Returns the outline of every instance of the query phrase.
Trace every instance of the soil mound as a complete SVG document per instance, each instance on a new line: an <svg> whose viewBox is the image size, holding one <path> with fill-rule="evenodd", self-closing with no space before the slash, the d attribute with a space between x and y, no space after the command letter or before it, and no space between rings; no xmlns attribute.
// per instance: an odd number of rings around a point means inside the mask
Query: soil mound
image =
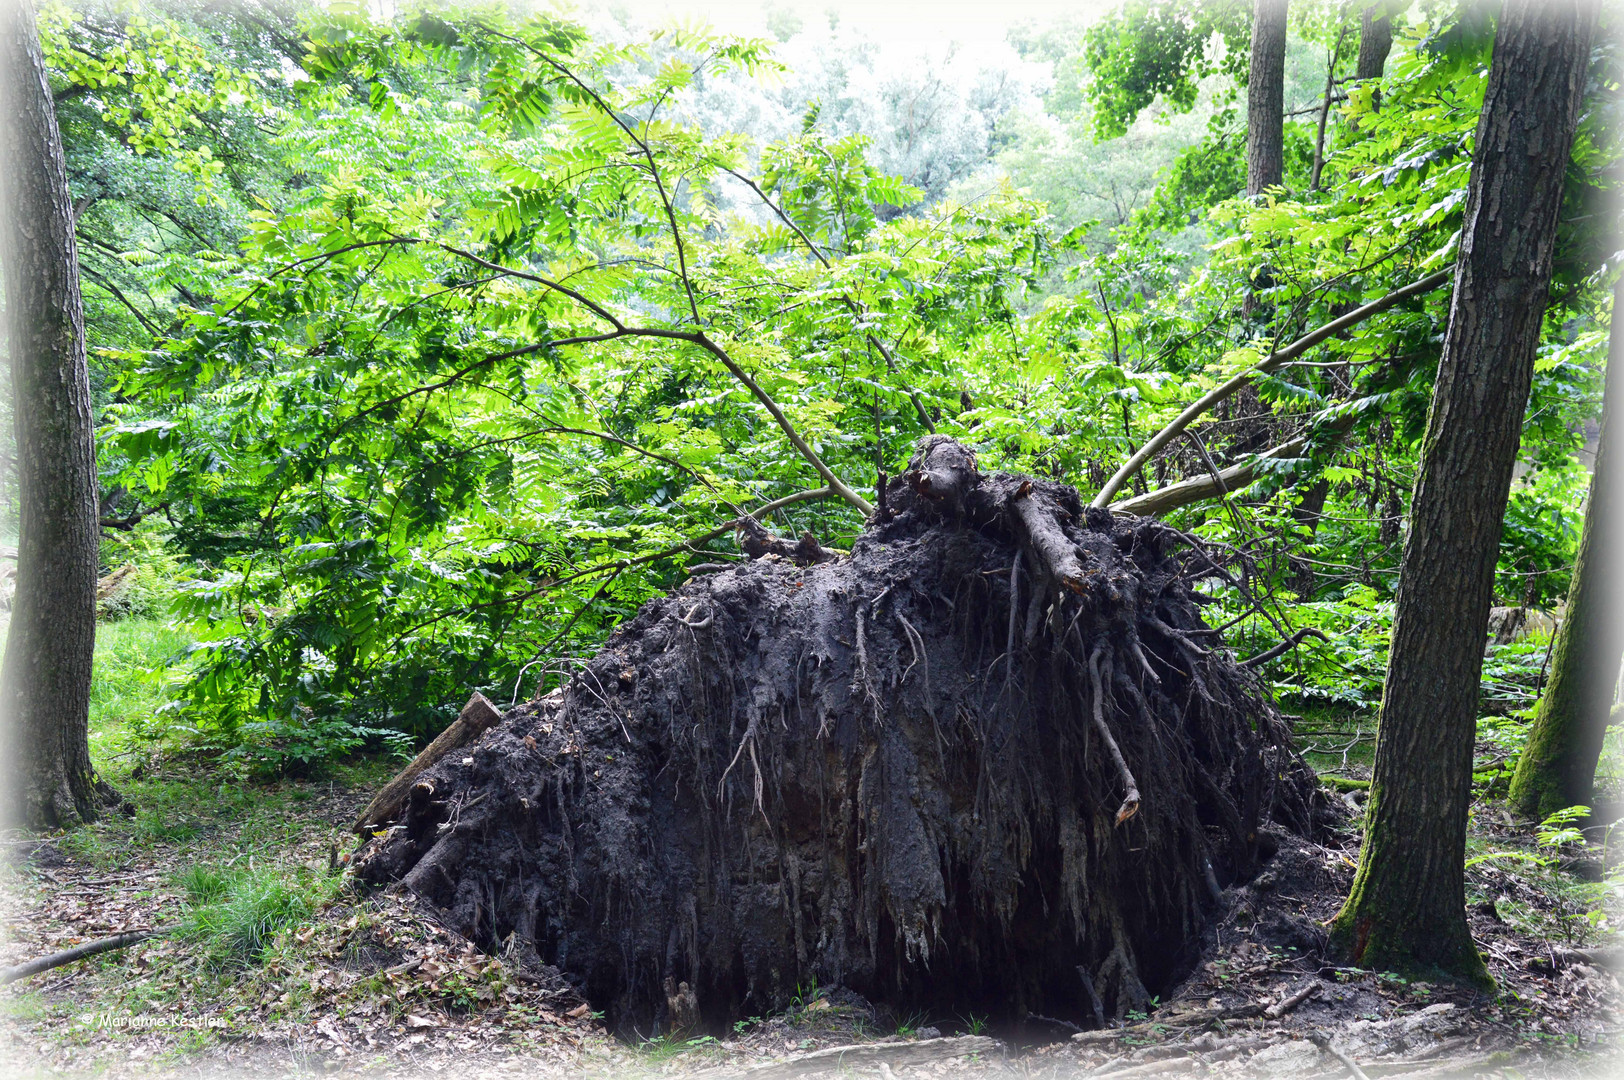
<svg viewBox="0 0 1624 1080"><path fill-rule="evenodd" d="M1203 622L1191 581L1221 571L1164 524L1084 509L1074 488L1009 474L979 475L970 450L930 436L847 557L832 559L809 537L792 546L745 521L741 541L756 557L650 602L558 691L510 711L470 747L443 758L419 778L387 833L367 843L360 871L371 882L399 882L440 908L449 924L489 949L515 949L567 971L616 1027L646 1034L692 1023L712 1028L779 1008L812 984L843 985L877 1002L950 1013L1045 1014L1093 1024L1144 1006L1194 965L1207 912L1221 887L1256 873L1265 821L1300 834L1311 828L1317 789L1268 695Z"/></svg>

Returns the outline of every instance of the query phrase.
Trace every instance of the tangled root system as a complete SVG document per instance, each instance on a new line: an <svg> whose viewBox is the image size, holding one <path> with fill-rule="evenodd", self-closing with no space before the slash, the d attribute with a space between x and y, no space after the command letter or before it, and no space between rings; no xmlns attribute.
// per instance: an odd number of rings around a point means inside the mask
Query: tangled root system
<svg viewBox="0 0 1624 1080"><path fill-rule="evenodd" d="M400 882L442 910L450 924L489 948L516 947L567 971L620 1028L650 1034L669 1020L668 978L711 1027L784 1006L800 986L838 984L904 1008L1064 1016L1089 1024L1142 1007L1192 963L1206 912L1222 886L1255 873L1266 823L1302 833L1310 827L1316 790L1274 705L1204 623L1190 581L1213 569L1164 524L1083 508L1074 488L1006 474L978 475L971 452L944 437L927 438L848 557L829 561L813 541L692 580L626 622L564 688L512 710L474 745L424 772L386 834L368 843L360 872L375 883Z"/></svg>

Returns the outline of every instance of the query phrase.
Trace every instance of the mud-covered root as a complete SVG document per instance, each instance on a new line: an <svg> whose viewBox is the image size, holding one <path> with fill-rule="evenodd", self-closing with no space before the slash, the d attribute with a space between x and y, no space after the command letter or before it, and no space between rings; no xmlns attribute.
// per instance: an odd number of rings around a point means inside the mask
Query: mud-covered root
<svg viewBox="0 0 1624 1080"><path fill-rule="evenodd" d="M564 969L626 1031L726 1023L785 1005L799 986L844 984L873 1000L952 1013L1035 1013L1090 1024L1140 1008L1190 966L1214 890L1254 872L1264 823L1309 829L1315 789L1254 677L1239 669L1201 620L1178 535L1155 522L1084 509L1074 489L1037 479L977 472L973 452L951 440L931 436L886 492L885 507L844 558L747 528L741 540L761 557L705 575L646 605L560 691L511 711L475 745L428 768L385 836L366 846L360 872L375 883L399 882L441 908L449 923L487 946L508 942Z"/></svg>

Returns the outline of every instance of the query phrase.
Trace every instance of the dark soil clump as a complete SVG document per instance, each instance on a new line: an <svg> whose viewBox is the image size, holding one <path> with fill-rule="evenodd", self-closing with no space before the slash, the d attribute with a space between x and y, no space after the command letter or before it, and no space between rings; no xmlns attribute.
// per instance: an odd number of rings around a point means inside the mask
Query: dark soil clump
<svg viewBox="0 0 1624 1080"><path fill-rule="evenodd" d="M362 853L361 875L376 883L400 882L442 910L447 923L488 948L516 948L569 973L618 1028L652 1034L675 1008L713 1028L779 1008L812 983L845 986L874 1001L946 1014L1051 1015L1090 1026L1139 1008L1191 970L1218 890L1256 873L1264 824L1302 835L1312 828L1318 791L1272 701L1204 624L1190 583L1217 568L1166 525L1083 508L1074 488L1005 474L980 476L963 446L932 436L846 558L831 559L814 543L768 545L762 557L693 581L642 608L561 690L515 708L473 745L425 771L393 826ZM668 977L684 1003L668 1005Z"/></svg>

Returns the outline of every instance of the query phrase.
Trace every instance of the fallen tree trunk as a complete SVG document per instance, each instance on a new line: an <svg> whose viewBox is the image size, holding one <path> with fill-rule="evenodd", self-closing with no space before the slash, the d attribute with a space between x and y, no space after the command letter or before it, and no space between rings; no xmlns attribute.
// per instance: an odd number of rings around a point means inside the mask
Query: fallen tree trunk
<svg viewBox="0 0 1624 1080"><path fill-rule="evenodd" d="M1249 485L1258 475L1267 461L1292 458L1301 454L1308 446L1308 431L1281 444L1250 456L1246 460L1217 471L1191 477L1111 504L1111 511L1151 517L1159 517L1183 506L1229 494ZM1330 432L1340 441L1341 434L1351 427L1353 419L1350 415L1331 424Z"/></svg>
<svg viewBox="0 0 1624 1080"><path fill-rule="evenodd" d="M1193 963L1214 884L1248 878L1265 852L1267 826L1309 831L1323 799L1258 679L1207 645L1177 533L1156 522L1085 509L1074 488L1008 474L980 475L972 452L943 436L929 436L847 557L798 565L807 548L759 544L763 557L693 578L622 625L562 689L510 711L472 746L423 770L386 832L367 841L357 861L363 880L407 888L439 908L446 923L488 948L509 947L563 969L619 1029L645 1034L698 1017L712 1029L786 1005L800 984L840 985L904 1008L1061 1017L1084 1024L1144 1007ZM681 1017L673 1016L666 987L687 983Z"/></svg>
<svg viewBox="0 0 1624 1080"><path fill-rule="evenodd" d="M1216 475L1208 474L1191 477L1112 504L1109 508L1115 512L1151 517L1159 517L1181 507L1228 494L1249 485L1256 477L1263 461L1296 457L1307 447L1307 436L1299 436L1280 445L1261 452L1242 462L1219 470Z"/></svg>

